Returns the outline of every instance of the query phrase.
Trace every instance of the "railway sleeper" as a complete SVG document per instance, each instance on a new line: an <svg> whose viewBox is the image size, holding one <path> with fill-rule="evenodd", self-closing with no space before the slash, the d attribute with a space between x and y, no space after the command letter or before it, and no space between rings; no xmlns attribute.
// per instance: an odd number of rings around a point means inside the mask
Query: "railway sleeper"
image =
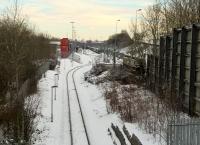
<svg viewBox="0 0 200 145"><path fill-rule="evenodd" d="M122 145L127 145L124 137L122 133L118 127L118 126L113 125L113 123L111 123L111 127L115 133L115 134L119 140L121 144Z"/></svg>
<svg viewBox="0 0 200 145"><path fill-rule="evenodd" d="M132 134L132 137L125 126L124 124L123 129L123 131L126 136L131 144L132 145L142 145L142 144L138 138L135 134Z"/></svg>

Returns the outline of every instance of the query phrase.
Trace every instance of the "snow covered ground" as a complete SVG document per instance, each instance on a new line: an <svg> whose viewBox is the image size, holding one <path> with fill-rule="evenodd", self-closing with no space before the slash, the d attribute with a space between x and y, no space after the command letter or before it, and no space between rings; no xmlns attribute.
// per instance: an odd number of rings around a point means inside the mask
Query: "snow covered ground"
<svg viewBox="0 0 200 145"><path fill-rule="evenodd" d="M103 89L99 86L94 85L84 81L84 73L88 71L92 68L92 64L96 59L99 55L87 50L84 54L78 54L81 58L81 63L72 62L70 59L61 59L60 69L59 67L54 71L46 71L46 78L42 78L39 82L38 86L39 90L38 96L41 98L41 102L40 109L41 115L36 119L39 120L38 127L37 125L38 130L42 131L37 137L36 145L69 145L70 143L69 125L68 118L68 107L66 81L66 75L68 71L74 67L79 66L86 64L90 64L78 70L75 74L75 81L77 85L77 88L87 128L91 145L113 145L112 139L108 132L108 128L111 128L111 122L121 127L125 124L130 133L134 133L139 138L143 145L160 145L154 139L151 135L145 133L139 128L137 124L133 124L125 123L121 120L118 114L107 114L106 103L103 96ZM55 75L57 72L59 74L58 87L56 91L56 100L52 101L54 102L53 114L54 114L53 122L51 122L51 86L55 85ZM80 126L81 120L72 122L76 126L73 131L76 132L76 135L74 143L76 145L82 145L81 141L84 133ZM72 83L69 84L70 91L70 95L72 99L72 107L76 113L79 111L75 109L76 104L73 101L75 94L73 93L74 87ZM114 136L115 140L118 139Z"/></svg>

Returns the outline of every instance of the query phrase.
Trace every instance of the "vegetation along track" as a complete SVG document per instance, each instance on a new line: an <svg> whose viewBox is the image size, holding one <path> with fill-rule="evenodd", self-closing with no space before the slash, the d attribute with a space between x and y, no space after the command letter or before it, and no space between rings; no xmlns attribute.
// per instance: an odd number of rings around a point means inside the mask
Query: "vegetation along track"
<svg viewBox="0 0 200 145"><path fill-rule="evenodd" d="M84 117L80 102L80 101L77 89L74 77L75 72L80 69L88 65L81 65L83 66L78 66L73 68L67 72L66 80L67 88L68 105L68 113L69 119L70 135L71 145L74 145L73 131L72 128L73 130L72 121L72 116L70 103L69 84L69 75L72 71L72 77L74 88L76 95L80 111L82 121L84 129L84 130L86 137L88 145L91 145L89 138L88 133L86 126Z"/></svg>

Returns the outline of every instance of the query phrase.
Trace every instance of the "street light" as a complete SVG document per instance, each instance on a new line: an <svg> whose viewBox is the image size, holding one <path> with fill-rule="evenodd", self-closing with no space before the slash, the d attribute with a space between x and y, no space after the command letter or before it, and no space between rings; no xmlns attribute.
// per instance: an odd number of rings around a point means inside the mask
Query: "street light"
<svg viewBox="0 0 200 145"><path fill-rule="evenodd" d="M74 38L74 23L76 22L72 21L70 22L72 26L72 36L71 40L72 38L72 43L71 47L72 51L72 66L73 66L74 52L73 40ZM74 42L75 44L75 39Z"/></svg>
<svg viewBox="0 0 200 145"><path fill-rule="evenodd" d="M54 74L55 86L58 86L59 74Z"/></svg>
<svg viewBox="0 0 200 145"><path fill-rule="evenodd" d="M113 58L114 67L115 69L116 61L116 54L117 40L117 35L115 37L115 44ZM117 34L117 30L118 22L121 20L119 19L117 20L116 21L116 34Z"/></svg>
<svg viewBox="0 0 200 145"><path fill-rule="evenodd" d="M59 86L52 86L51 89L51 122L53 122L53 88L55 88L55 99L56 97L56 88Z"/></svg>
<svg viewBox="0 0 200 145"><path fill-rule="evenodd" d="M76 22L72 21L70 22L72 26L72 34L71 39L73 42L74 38L74 23ZM73 46L72 47L73 49ZM73 50L72 49L72 51L73 51Z"/></svg>
<svg viewBox="0 0 200 145"><path fill-rule="evenodd" d="M74 27L74 23L76 22L72 21L70 22L72 26L72 41L73 39L73 33L74 29L73 31Z"/></svg>
<svg viewBox="0 0 200 145"><path fill-rule="evenodd" d="M135 33L137 33L137 13L143 9L137 9L136 12L136 24L135 29Z"/></svg>

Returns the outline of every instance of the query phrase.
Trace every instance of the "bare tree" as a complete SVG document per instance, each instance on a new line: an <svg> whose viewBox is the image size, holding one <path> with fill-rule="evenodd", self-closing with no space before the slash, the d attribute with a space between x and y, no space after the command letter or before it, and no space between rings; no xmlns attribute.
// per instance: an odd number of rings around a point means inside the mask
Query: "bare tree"
<svg viewBox="0 0 200 145"><path fill-rule="evenodd" d="M4 13L0 19L0 66L1 70L0 75L0 107L3 108L0 112L0 119L4 124L5 128L5 134L8 138L12 138L17 143L23 141L29 141L31 137L33 130L28 129L33 125L33 120L36 115L28 112L35 112L38 107L24 107L29 103L30 103L26 97L33 93L37 85L36 81L36 76L38 67L42 64L37 62L44 62L48 58L51 51L49 44L49 39L47 35L41 34L36 34L30 26L26 20L19 11L19 6L17 0L15 0L13 5L8 11ZM26 127L28 122L28 128Z"/></svg>
<svg viewBox="0 0 200 145"><path fill-rule="evenodd" d="M129 51L128 51L132 58L134 57L138 57L144 59L145 55L145 45L144 47L143 43L145 40L146 33L144 29L143 30L143 26L140 32L136 30L136 24L133 22L131 22L130 30L132 35L132 39L131 37L132 42L129 48Z"/></svg>
<svg viewBox="0 0 200 145"><path fill-rule="evenodd" d="M148 33L148 40L152 41L154 45L154 46L156 46L160 37L160 34L162 34L161 23L163 17L162 16L162 12L161 5L162 4L158 3L151 6L150 6L146 9L144 14L143 15L144 20L144 24L146 28L146 30ZM154 47L152 51L154 55L157 55L158 51L156 48L156 47Z"/></svg>
<svg viewBox="0 0 200 145"><path fill-rule="evenodd" d="M162 10L163 8L164 19L166 20L166 24L168 27L169 28L180 28L186 25L190 25L193 23L199 23L200 21L200 1L198 0L164 0L162 3L163 7Z"/></svg>

